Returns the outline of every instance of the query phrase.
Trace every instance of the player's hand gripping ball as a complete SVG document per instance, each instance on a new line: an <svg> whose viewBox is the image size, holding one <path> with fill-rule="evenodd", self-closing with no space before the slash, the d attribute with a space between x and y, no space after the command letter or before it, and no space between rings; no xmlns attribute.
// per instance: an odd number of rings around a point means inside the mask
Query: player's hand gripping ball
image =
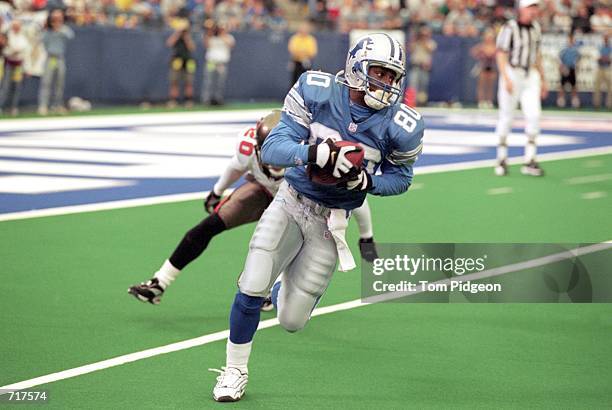
<svg viewBox="0 0 612 410"><path fill-rule="evenodd" d="M348 172L342 174L338 177L334 176L333 173L336 166L336 161L340 158L332 158L323 168L313 163L308 166L308 176L313 182L324 185L335 185L344 183L358 175L362 167L364 156L364 150L360 144L348 141L333 141L334 148L330 153L330 157L341 155L349 161L352 167Z"/></svg>

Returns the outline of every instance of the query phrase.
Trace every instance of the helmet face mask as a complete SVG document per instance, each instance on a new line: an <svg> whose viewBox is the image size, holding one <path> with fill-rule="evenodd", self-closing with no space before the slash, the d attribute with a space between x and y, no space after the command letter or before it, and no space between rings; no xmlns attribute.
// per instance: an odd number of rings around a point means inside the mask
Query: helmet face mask
<svg viewBox="0 0 612 410"><path fill-rule="evenodd" d="M336 81L352 89L364 92L366 104L372 108L379 110L395 104L403 94L403 80L405 76L405 66L403 49L400 43L386 34L378 33L361 37L348 53L344 71L339 72L336 76ZM393 83L389 85L370 75L370 67L383 67L396 73Z"/></svg>

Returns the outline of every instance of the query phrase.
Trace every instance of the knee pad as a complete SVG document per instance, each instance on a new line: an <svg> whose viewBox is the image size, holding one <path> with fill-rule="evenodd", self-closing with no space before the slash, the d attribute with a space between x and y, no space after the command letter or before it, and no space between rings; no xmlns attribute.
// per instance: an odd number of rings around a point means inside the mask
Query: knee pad
<svg viewBox="0 0 612 410"><path fill-rule="evenodd" d="M241 312L248 314L259 312L264 300L264 297L252 296L243 293L239 291L236 296L235 303Z"/></svg>
<svg viewBox="0 0 612 410"><path fill-rule="evenodd" d="M295 288L307 295L315 297L320 297L325 291L330 281L336 264L337 258L335 253L327 253L321 252L318 259L312 259L302 260L300 264L295 264L290 267L291 273L295 273L292 277L292 281Z"/></svg>
<svg viewBox="0 0 612 410"><path fill-rule="evenodd" d="M271 283L275 278L273 279L274 261L270 253L256 249L250 251L245 262L244 270L239 280L239 288L241 292L262 296L267 295Z"/></svg>
<svg viewBox="0 0 612 410"><path fill-rule="evenodd" d="M308 322L308 318L304 319L305 318L299 318L294 315L284 314L279 311L278 319L281 326L287 331L291 333L294 333L304 328L307 322Z"/></svg>

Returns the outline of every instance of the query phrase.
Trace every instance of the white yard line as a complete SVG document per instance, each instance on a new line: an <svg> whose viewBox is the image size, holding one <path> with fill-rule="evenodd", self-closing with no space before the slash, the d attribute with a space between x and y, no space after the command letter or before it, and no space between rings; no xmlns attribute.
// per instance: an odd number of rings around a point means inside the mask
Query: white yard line
<svg viewBox="0 0 612 410"><path fill-rule="evenodd" d="M1 214L0 222L5 221L25 219L96 211L116 209L185 201L203 198L206 193L202 192L188 193L106 202L100 203L79 205ZM415 168L415 174L418 175L492 167L495 160L480 160L476 161L418 167ZM554 153L541 154L538 157L541 162L601 155L612 153L612 147L599 147ZM522 164L523 157L509 158L509 164Z"/></svg>
<svg viewBox="0 0 612 410"><path fill-rule="evenodd" d="M583 167L588 168L598 168L603 166L603 161L599 160L587 160L583 165Z"/></svg>
<svg viewBox="0 0 612 410"><path fill-rule="evenodd" d="M612 174L599 174L597 175L592 175L576 177L573 177L565 180L566 183L570 185L588 184L592 183L603 182L610 180L612 180Z"/></svg>
<svg viewBox="0 0 612 410"><path fill-rule="evenodd" d="M497 188L492 188L488 190L487 189L487 194L490 195L497 195L508 194L513 192L513 188L511 187L499 187Z"/></svg>
<svg viewBox="0 0 612 410"><path fill-rule="evenodd" d="M164 354L183 350L212 343L226 339L229 335L229 329L191 339L120 356L94 363L14 383L0 387L0 395L10 391L27 389L32 387L50 383L141 360ZM477 280L492 277L545 265L612 248L612 241L607 241L554 254L522 262L495 268L458 277L453 279L462 281ZM318 316L356 308L374 303L381 302L414 295L422 292L420 289L412 292L392 292L368 298L368 302L364 302L360 299L320 308L314 310L312 316ZM275 318L261 321L257 329L264 329L279 325L279 321ZM445 279L431 283L436 284L449 284L452 279Z"/></svg>
<svg viewBox="0 0 612 410"><path fill-rule="evenodd" d="M581 194L581 198L587 200L598 199L603 198L607 196L607 193L602 191L597 191L593 192L590 192Z"/></svg>
<svg viewBox="0 0 612 410"><path fill-rule="evenodd" d="M75 129L98 127L145 126L152 124L163 123L164 126L173 124L182 125L188 122L207 123L212 123L232 121L255 121L270 111L266 109L250 109L252 110L203 111L166 113L162 112L152 113L115 114L100 116L86 116L65 118L61 117L16 119L0 121L0 132L21 132L25 130L59 130L63 131Z"/></svg>

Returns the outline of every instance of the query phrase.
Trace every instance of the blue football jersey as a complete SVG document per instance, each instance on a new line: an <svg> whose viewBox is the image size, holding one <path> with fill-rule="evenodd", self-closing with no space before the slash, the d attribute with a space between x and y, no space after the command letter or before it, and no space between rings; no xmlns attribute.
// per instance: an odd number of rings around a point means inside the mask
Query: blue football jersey
<svg viewBox="0 0 612 410"><path fill-rule="evenodd" d="M266 139L262 147L262 161L275 166L291 167L285 174L286 180L301 194L325 206L332 208L353 209L359 207L365 199L366 192L349 190L332 185L323 185L312 182L307 175L308 145L320 143L328 138L357 142L365 149L364 168L372 177L373 187L367 192L377 195L394 195L404 193L411 184L413 174L412 167L422 149L424 123L420 114L404 104L397 104L373 113L362 121L354 120L357 116L352 114L348 88L336 82L332 74L310 71L302 75L286 96L282 112L281 120Z"/></svg>

